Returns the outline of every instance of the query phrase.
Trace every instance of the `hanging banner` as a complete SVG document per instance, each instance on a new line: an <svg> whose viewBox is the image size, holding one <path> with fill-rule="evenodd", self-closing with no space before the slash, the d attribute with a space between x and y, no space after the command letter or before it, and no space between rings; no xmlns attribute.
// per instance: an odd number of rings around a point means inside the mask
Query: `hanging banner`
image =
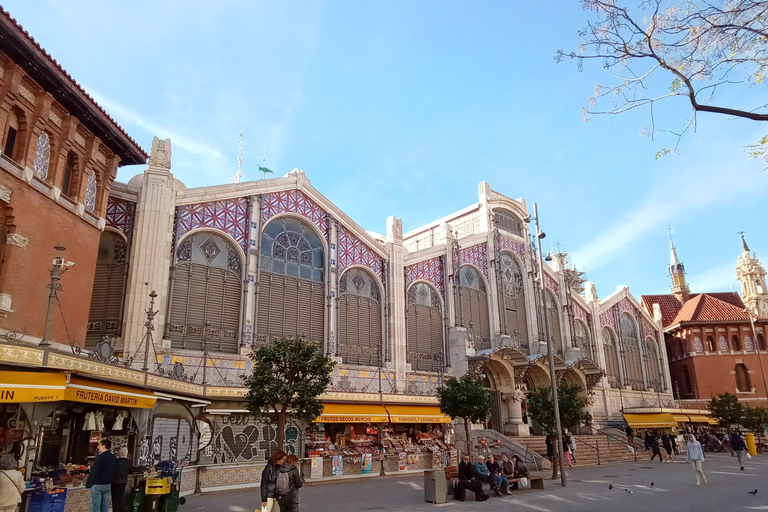
<svg viewBox="0 0 768 512"><path fill-rule="evenodd" d="M339 476L343 475L343 457L340 455L335 455L332 459L332 466L333 470L332 471L333 476Z"/></svg>
<svg viewBox="0 0 768 512"><path fill-rule="evenodd" d="M320 479L323 475L323 457L311 457L311 461L310 478L316 478Z"/></svg>
<svg viewBox="0 0 768 512"><path fill-rule="evenodd" d="M362 473L371 473L372 469L372 454L366 453L362 455L361 468L362 466Z"/></svg>

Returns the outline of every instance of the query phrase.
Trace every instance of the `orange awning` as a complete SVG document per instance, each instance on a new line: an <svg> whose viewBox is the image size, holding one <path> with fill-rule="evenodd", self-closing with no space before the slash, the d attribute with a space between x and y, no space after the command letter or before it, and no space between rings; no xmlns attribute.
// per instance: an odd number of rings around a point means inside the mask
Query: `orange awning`
<svg viewBox="0 0 768 512"><path fill-rule="evenodd" d="M72 376L66 387L64 399L70 401L95 404L108 405L117 407L150 409L154 407L157 398L152 392L132 387L87 379Z"/></svg>
<svg viewBox="0 0 768 512"><path fill-rule="evenodd" d="M714 425L720 424L718 420L710 416L703 414L692 414L688 415L691 423L704 423Z"/></svg>
<svg viewBox="0 0 768 512"><path fill-rule="evenodd" d="M678 423L670 413L657 413L635 414L625 413L624 418L631 427L636 428L672 428L677 427Z"/></svg>
<svg viewBox="0 0 768 512"><path fill-rule="evenodd" d="M0 403L48 402L64 400L66 382L66 375L59 373L46 373L6 371L0 371Z"/></svg>
<svg viewBox="0 0 768 512"><path fill-rule="evenodd" d="M451 423L452 421L450 417L443 414L438 406L405 406L385 405L390 417L391 423Z"/></svg>
<svg viewBox="0 0 768 512"><path fill-rule="evenodd" d="M387 423L389 419L387 412L383 406L378 404L324 404L323 412L318 418L313 421L316 423Z"/></svg>

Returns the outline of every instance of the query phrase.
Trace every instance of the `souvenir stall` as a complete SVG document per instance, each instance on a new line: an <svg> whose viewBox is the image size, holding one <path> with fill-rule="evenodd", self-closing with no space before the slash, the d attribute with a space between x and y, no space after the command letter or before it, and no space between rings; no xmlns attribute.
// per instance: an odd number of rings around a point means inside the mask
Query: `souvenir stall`
<svg viewBox="0 0 768 512"><path fill-rule="evenodd" d="M458 464L458 455L453 442L453 428L451 419L443 414L438 407L414 406L391 406L385 406L390 416L390 425L384 429L383 444L388 453L398 453L398 467L399 471L439 468L450 465Z"/></svg>

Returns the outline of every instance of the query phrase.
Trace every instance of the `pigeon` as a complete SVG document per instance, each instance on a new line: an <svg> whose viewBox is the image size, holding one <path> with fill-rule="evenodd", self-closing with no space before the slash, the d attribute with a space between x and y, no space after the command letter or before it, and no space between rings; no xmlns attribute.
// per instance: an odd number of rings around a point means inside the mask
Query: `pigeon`
<svg viewBox="0 0 768 512"><path fill-rule="evenodd" d="M653 481L650 483L650 487L654 487L654 485L655 485Z"/></svg>
<svg viewBox="0 0 768 512"><path fill-rule="evenodd" d="M635 492L631 490L625 488L625 492L629 494L633 494Z"/></svg>
<svg viewBox="0 0 768 512"><path fill-rule="evenodd" d="M611 490L613 489L612 483L611 485L610 483L608 489Z"/></svg>
<svg viewBox="0 0 768 512"><path fill-rule="evenodd" d="M754 491L748 491L748 493L752 495L756 495L758 491L756 488Z"/></svg>

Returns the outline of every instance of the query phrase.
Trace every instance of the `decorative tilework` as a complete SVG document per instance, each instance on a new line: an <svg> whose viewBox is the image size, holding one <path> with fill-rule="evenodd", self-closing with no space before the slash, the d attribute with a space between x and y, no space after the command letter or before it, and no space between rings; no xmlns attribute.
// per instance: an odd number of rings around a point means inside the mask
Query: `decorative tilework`
<svg viewBox="0 0 768 512"><path fill-rule="evenodd" d="M381 279L382 283L385 281L385 260L376 255L367 245L362 242L352 233L340 225L338 236L338 262L339 270L342 271L347 267L356 264L363 265L371 269Z"/></svg>
<svg viewBox="0 0 768 512"><path fill-rule="evenodd" d="M424 280L429 282L435 286L444 298L444 274L443 259L441 255L406 267L405 271L406 275L406 289L416 280Z"/></svg>
<svg viewBox="0 0 768 512"><path fill-rule="evenodd" d="M35 103L35 95L26 87L22 84L20 84L19 87L18 91L20 96L21 96L34 105Z"/></svg>
<svg viewBox="0 0 768 512"><path fill-rule="evenodd" d="M600 314L600 322L601 326L609 326L616 330L616 325L613 306L607 310Z"/></svg>
<svg viewBox="0 0 768 512"><path fill-rule="evenodd" d="M122 232L130 242L132 238L132 233L135 215L135 203L112 197L109 197L106 214L106 225L114 228Z"/></svg>
<svg viewBox="0 0 768 512"><path fill-rule="evenodd" d="M521 242L517 241L501 236L499 236L497 242L499 246L499 250L510 250L517 254L520 258L524 264L526 260L525 253L525 244Z"/></svg>
<svg viewBox="0 0 768 512"><path fill-rule="evenodd" d="M265 222L276 215L285 212L289 212L299 214L305 217L315 224L321 230L327 241L329 234L329 230L326 212L315 202L299 190L293 190L266 194L264 197L263 210L263 221Z"/></svg>
<svg viewBox="0 0 768 512"><path fill-rule="evenodd" d="M247 251L248 235L247 202L245 198L227 200L182 206L177 208L178 226L177 239L181 238L184 234L197 228L206 227L220 230L232 236L245 251Z"/></svg>
<svg viewBox="0 0 768 512"><path fill-rule="evenodd" d="M87 178L85 201L84 203L86 211L93 212L95 208L97 191L97 182L96 178L94 174L89 174Z"/></svg>
<svg viewBox="0 0 768 512"><path fill-rule="evenodd" d="M84 136L79 133L76 132L74 135L74 140L80 145L84 147L85 147L86 143L86 138L85 140Z"/></svg>
<svg viewBox="0 0 768 512"><path fill-rule="evenodd" d="M584 309L581 306L576 300L573 300L574 307L573 309L574 317L583 320L589 324L589 319L591 315Z"/></svg>
<svg viewBox="0 0 768 512"><path fill-rule="evenodd" d="M57 113L50 109L48 119L52 122L57 126L60 127L62 126L62 119Z"/></svg>
<svg viewBox="0 0 768 512"><path fill-rule="evenodd" d="M47 132L42 132L39 136L35 154L34 165L35 176L41 180L47 179L50 159L50 138Z"/></svg>
<svg viewBox="0 0 768 512"><path fill-rule="evenodd" d="M210 467L203 472L201 478L201 488L253 483L260 482L263 466L258 467L246 467L224 468L219 469Z"/></svg>
<svg viewBox="0 0 768 512"><path fill-rule="evenodd" d="M559 285L557 281L550 276L544 271L544 284L546 288L548 288L555 293L558 298L560 298Z"/></svg>
<svg viewBox="0 0 768 512"><path fill-rule="evenodd" d="M485 242L469 247L460 249L460 260L462 264L470 263L478 267L482 271L486 278L488 278L488 266L487 243Z"/></svg>
<svg viewBox="0 0 768 512"><path fill-rule="evenodd" d="M644 338L651 337L657 340L657 330L643 315L642 320L642 330Z"/></svg>

